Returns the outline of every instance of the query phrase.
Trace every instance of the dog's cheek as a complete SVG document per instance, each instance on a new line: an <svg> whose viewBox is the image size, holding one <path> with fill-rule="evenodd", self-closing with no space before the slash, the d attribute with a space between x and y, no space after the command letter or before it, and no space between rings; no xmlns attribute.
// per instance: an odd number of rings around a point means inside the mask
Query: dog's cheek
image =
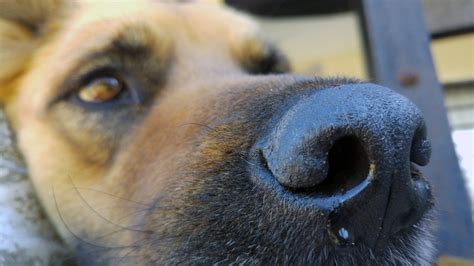
<svg viewBox="0 0 474 266"><path fill-rule="evenodd" d="M122 109L102 111L89 111L67 103L60 103L52 109L49 115L51 116L51 124L55 131L61 132L62 137L76 150L76 153L81 155L86 160L97 163L105 163L110 159L117 148L131 131L133 131L135 125L141 116L143 110L137 109Z"/></svg>

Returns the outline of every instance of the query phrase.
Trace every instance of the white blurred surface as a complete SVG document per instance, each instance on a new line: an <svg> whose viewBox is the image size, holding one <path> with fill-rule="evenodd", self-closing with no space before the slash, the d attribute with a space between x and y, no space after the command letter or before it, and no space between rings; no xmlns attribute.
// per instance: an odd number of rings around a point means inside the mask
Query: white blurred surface
<svg viewBox="0 0 474 266"><path fill-rule="evenodd" d="M471 200L474 204L474 128L470 129L460 129L454 130L452 134L455 145L456 153L457 151L459 161L463 174L466 179L466 183Z"/></svg>
<svg viewBox="0 0 474 266"><path fill-rule="evenodd" d="M13 140L11 131L7 125L1 107L0 110L0 266L30 265L34 266L51 265L55 261L60 261L69 256L68 251L58 238L53 228L42 211L38 203L32 186L27 178L27 171L20 155L15 148L15 144Z"/></svg>

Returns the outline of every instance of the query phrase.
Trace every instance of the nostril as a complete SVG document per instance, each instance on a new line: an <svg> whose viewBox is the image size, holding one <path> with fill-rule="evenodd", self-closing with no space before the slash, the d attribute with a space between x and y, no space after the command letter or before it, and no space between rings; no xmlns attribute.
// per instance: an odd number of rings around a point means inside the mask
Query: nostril
<svg viewBox="0 0 474 266"><path fill-rule="evenodd" d="M421 113L415 105L403 97L388 90L374 85L352 84L330 89L322 89L312 94L296 99L269 123L268 133L264 134L251 148L249 169L252 174L252 180L274 199L283 202L289 213L294 210L299 214L308 210L316 210L323 217L329 237L336 245L343 247L347 244L361 243L376 248L383 244L400 230L406 229L419 221L429 206L430 189L425 179L417 169L416 164L422 165L428 162L430 150Z"/></svg>
<svg viewBox="0 0 474 266"><path fill-rule="evenodd" d="M327 157L329 168L327 176L324 181L314 187L310 188L293 189L294 192L311 193L318 193L319 195L330 196L338 194L343 194L362 183L368 178L370 165L369 158L363 143L355 136L345 136L335 141L330 149Z"/></svg>
<svg viewBox="0 0 474 266"><path fill-rule="evenodd" d="M420 125L415 131L412 141L410 153L410 158L411 162L415 163L421 166L428 164L430 158L431 152L431 146L429 141L426 136L426 128L424 124Z"/></svg>
<svg viewBox="0 0 474 266"><path fill-rule="evenodd" d="M369 171L369 162L368 155L361 141L356 136L346 136L336 141L332 148L330 150L328 158L329 162L329 171L327 180L330 192L334 189L345 191L349 190L357 185L367 178Z"/></svg>

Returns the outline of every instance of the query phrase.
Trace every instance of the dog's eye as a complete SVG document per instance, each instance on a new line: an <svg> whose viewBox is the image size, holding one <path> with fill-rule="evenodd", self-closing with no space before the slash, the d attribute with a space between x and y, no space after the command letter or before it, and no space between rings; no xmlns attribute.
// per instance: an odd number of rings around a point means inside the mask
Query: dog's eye
<svg viewBox="0 0 474 266"><path fill-rule="evenodd" d="M84 108L94 110L108 109L128 105L135 105L141 103L140 97L136 90L129 86L125 80L120 78L120 76L112 74L105 74L99 71L88 78L84 79L83 85L78 87L80 89L75 90L70 99L75 103L80 105Z"/></svg>
<svg viewBox="0 0 474 266"><path fill-rule="evenodd" d="M77 95L80 100L87 103L100 103L110 101L118 97L122 92L125 88L125 84L117 78L111 77L102 77L93 80L87 84L79 90Z"/></svg>

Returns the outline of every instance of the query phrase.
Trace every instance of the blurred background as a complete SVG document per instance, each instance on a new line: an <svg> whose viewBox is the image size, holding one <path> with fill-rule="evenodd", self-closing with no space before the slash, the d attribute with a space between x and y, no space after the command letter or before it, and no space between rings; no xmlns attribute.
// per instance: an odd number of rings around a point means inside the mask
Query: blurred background
<svg viewBox="0 0 474 266"><path fill-rule="evenodd" d="M264 34L281 48L288 57L294 72L308 75L325 76L349 76L385 85L408 97L418 105L424 114L428 127L428 135L432 141L433 152L430 165L421 169L431 182L437 202L439 228L436 237L441 256L454 256L474 259L474 233L472 224L474 217L474 109L474 0L271 0L224 0L228 4L256 15L263 28Z"/></svg>

